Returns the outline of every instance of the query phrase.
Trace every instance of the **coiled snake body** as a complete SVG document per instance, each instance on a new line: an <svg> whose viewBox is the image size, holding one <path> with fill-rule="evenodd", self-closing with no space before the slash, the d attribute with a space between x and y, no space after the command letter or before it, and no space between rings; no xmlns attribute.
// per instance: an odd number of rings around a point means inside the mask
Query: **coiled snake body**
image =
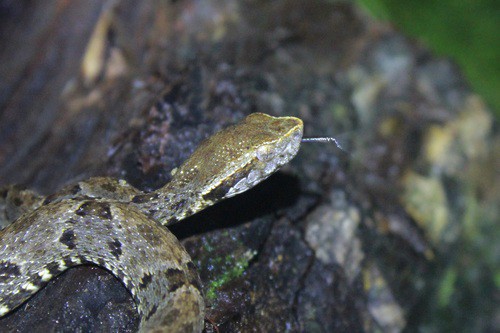
<svg viewBox="0 0 500 333"><path fill-rule="evenodd" d="M274 117L260 113L254 113L245 118L242 122L220 131L203 142L197 149L173 174L173 179L158 191L143 193L123 181L110 178L93 178L66 188L54 195L42 198L29 191L4 190L0 197L0 224L8 225L0 232L0 317L19 306L46 284L50 279L72 266L89 263L105 267L121 280L132 294L141 317L139 331L176 332L198 332L202 331L205 307L200 288L199 276L189 256L177 239L165 227L181 220L219 201L247 190L266 178L295 156L300 146L303 127L301 119L291 117ZM27 198L23 204L15 203L18 196Z"/></svg>

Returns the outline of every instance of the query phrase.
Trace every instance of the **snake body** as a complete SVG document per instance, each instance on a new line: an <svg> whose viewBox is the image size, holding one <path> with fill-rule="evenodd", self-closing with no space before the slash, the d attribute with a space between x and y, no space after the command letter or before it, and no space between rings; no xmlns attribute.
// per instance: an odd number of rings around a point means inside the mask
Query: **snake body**
<svg viewBox="0 0 500 333"><path fill-rule="evenodd" d="M47 283L52 278L72 266L83 264L93 264L106 268L122 281L134 298L141 318L139 332L200 332L203 327L205 307L198 274L188 254L176 238L164 226L173 224L217 202L245 191L265 179L295 156L300 146L303 128L302 120L292 117L274 117L260 113L254 113L245 118L242 122L224 129L205 140L179 168L174 170L172 180L155 192L143 193L121 180L103 177L93 178L65 188L56 194L45 197L39 196L30 191L15 191L12 187L0 193L0 225L7 225L0 233L0 318L18 307Z"/></svg>

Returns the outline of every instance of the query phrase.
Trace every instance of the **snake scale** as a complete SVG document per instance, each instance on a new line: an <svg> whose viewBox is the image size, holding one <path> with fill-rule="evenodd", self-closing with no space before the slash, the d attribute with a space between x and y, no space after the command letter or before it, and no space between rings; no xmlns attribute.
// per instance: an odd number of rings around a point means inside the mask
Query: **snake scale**
<svg viewBox="0 0 500 333"><path fill-rule="evenodd" d="M164 227L177 222L219 201L246 191L269 176L294 157L300 146L303 130L302 120L294 117L274 117L261 113L253 113L237 124L224 129L205 140L183 164L172 172L172 180L156 191L143 193L122 180L104 177L93 178L65 188L53 195L42 197L28 190L22 191L9 187L0 192L0 226L7 225L0 233L0 318L19 306L46 284L52 278L72 266L83 264L93 264L106 268L122 281L134 298L141 319L139 332L202 332L205 307L198 274L190 257L177 239Z"/></svg>

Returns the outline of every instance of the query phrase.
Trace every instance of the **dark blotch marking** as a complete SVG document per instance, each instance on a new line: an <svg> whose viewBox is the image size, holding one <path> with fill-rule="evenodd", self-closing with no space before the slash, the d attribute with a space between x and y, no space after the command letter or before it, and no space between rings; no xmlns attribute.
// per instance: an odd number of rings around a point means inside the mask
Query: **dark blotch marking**
<svg viewBox="0 0 500 333"><path fill-rule="evenodd" d="M93 262L91 263L97 264L99 266L106 268L107 266L105 261L103 260L105 259L99 258L97 261L97 263Z"/></svg>
<svg viewBox="0 0 500 333"><path fill-rule="evenodd" d="M146 289L148 285L152 282L152 275L148 273L142 277L141 282L139 285L139 288L144 289Z"/></svg>
<svg viewBox="0 0 500 333"><path fill-rule="evenodd" d="M186 199L182 199L175 203L175 204L173 208L173 209L177 211L182 210L185 206L187 202L187 200Z"/></svg>
<svg viewBox="0 0 500 333"><path fill-rule="evenodd" d="M149 201L158 199L159 195L155 193L153 194L141 194L137 195L132 198L132 202L138 204L144 203Z"/></svg>
<svg viewBox="0 0 500 333"><path fill-rule="evenodd" d="M174 268L170 268L165 271L165 273L166 277L169 282L169 284L168 288L169 292L173 292L184 285L186 285L188 281L185 274L182 270Z"/></svg>
<svg viewBox="0 0 500 333"><path fill-rule="evenodd" d="M75 242L76 238L73 230L71 229L69 229L64 231L59 240L62 244L66 245L70 250L74 249L76 246Z"/></svg>
<svg viewBox="0 0 500 333"><path fill-rule="evenodd" d="M69 193L73 194L74 195L78 194L81 190L81 188L79 184L76 184L70 188Z"/></svg>
<svg viewBox="0 0 500 333"><path fill-rule="evenodd" d="M42 204L42 205L46 205L52 202L53 199L56 198L56 195L50 195L46 197Z"/></svg>
<svg viewBox="0 0 500 333"><path fill-rule="evenodd" d="M100 216L103 218L110 220L113 218L112 215L111 210L109 204L105 203L100 203L101 209Z"/></svg>
<svg viewBox="0 0 500 333"><path fill-rule="evenodd" d="M155 209L150 209L152 210L148 210L148 212L150 216L154 216L154 214L158 211Z"/></svg>
<svg viewBox="0 0 500 333"><path fill-rule="evenodd" d="M80 205L80 207L74 212L78 215L83 217L86 216L96 216L102 219L106 219L111 220L112 216L111 210L109 204L105 202L87 201Z"/></svg>
<svg viewBox="0 0 500 333"><path fill-rule="evenodd" d="M82 264L88 263L88 260L82 255L80 254L76 256L75 259L75 260L79 260Z"/></svg>
<svg viewBox="0 0 500 333"><path fill-rule="evenodd" d="M121 250L122 244L119 240L115 238L113 241L114 242L108 242L108 246L111 251L111 254L113 254L117 260L119 259L122 253L122 248Z"/></svg>
<svg viewBox="0 0 500 333"><path fill-rule="evenodd" d="M190 261L187 263L188 271L188 275L189 283L195 287L200 290L202 289L201 282L200 277L199 279L199 274L195 265Z"/></svg>
<svg viewBox="0 0 500 333"><path fill-rule="evenodd" d="M40 289L45 286L48 282L49 281L43 281L41 277L36 277L38 278L31 279L30 281L33 285L39 289Z"/></svg>
<svg viewBox="0 0 500 333"><path fill-rule="evenodd" d="M116 192L117 187L116 186L116 185L110 182L109 183L105 183L101 184L101 188L109 192L113 192L112 193Z"/></svg>
<svg viewBox="0 0 500 333"><path fill-rule="evenodd" d="M157 312L158 308L159 307L155 304L153 307L146 316L146 320L149 320L151 317L152 316Z"/></svg>
<svg viewBox="0 0 500 333"><path fill-rule="evenodd" d="M4 262L0 262L0 282L7 282L8 278L14 276L19 276L21 273L20 269L18 265L8 261L2 261Z"/></svg>
<svg viewBox="0 0 500 333"><path fill-rule="evenodd" d="M48 263L45 267L49 272L52 276L54 276L58 275L61 271L59 268L59 264L55 262Z"/></svg>
<svg viewBox="0 0 500 333"><path fill-rule="evenodd" d="M55 262L51 262L46 265L43 268L47 269L52 278L60 274L63 271L59 268L59 264ZM40 288L44 287L48 282L48 280L44 282L41 277L37 275L36 278L30 279L30 282L37 287ZM68 260L64 259L63 259L66 266L67 267L71 267L68 265L74 266L74 264L68 262Z"/></svg>
<svg viewBox="0 0 500 333"><path fill-rule="evenodd" d="M86 216L90 214L91 214L91 203L92 202L88 201L86 202L85 202L81 205L79 207L74 213L80 216Z"/></svg>
<svg viewBox="0 0 500 333"><path fill-rule="evenodd" d="M72 257L68 256L64 256L62 259L66 267L72 267L76 265L77 265L77 264Z"/></svg>
<svg viewBox="0 0 500 333"><path fill-rule="evenodd" d="M13 199L13 202L16 207L18 207L22 205L23 203L23 201L18 197L17 197Z"/></svg>

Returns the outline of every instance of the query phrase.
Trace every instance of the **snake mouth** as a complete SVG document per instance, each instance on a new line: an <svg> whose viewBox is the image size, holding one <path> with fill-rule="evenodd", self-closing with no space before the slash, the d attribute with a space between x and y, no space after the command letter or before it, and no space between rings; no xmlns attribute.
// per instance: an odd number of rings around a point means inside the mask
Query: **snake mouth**
<svg viewBox="0 0 500 333"><path fill-rule="evenodd" d="M299 149L302 136L301 126L280 142L272 144L263 145L256 150L255 155L251 162L231 177L233 184L224 197L228 198L243 192L253 187L267 178L275 172L282 166L290 161L297 153Z"/></svg>
<svg viewBox="0 0 500 333"><path fill-rule="evenodd" d="M290 161L297 153L300 147L302 136L302 130L298 129L289 134L288 139L284 139L277 143L270 144L264 145L260 147L256 150L255 157L262 163L266 163L269 170L273 170L282 166Z"/></svg>
<svg viewBox="0 0 500 333"><path fill-rule="evenodd" d="M220 200L220 198L229 198L246 191L266 179L294 157L298 151L302 135L302 131L296 131L286 140L277 144L270 144L259 147L256 151L252 159L242 167L223 180L220 184L213 188L202 197L206 200Z"/></svg>

